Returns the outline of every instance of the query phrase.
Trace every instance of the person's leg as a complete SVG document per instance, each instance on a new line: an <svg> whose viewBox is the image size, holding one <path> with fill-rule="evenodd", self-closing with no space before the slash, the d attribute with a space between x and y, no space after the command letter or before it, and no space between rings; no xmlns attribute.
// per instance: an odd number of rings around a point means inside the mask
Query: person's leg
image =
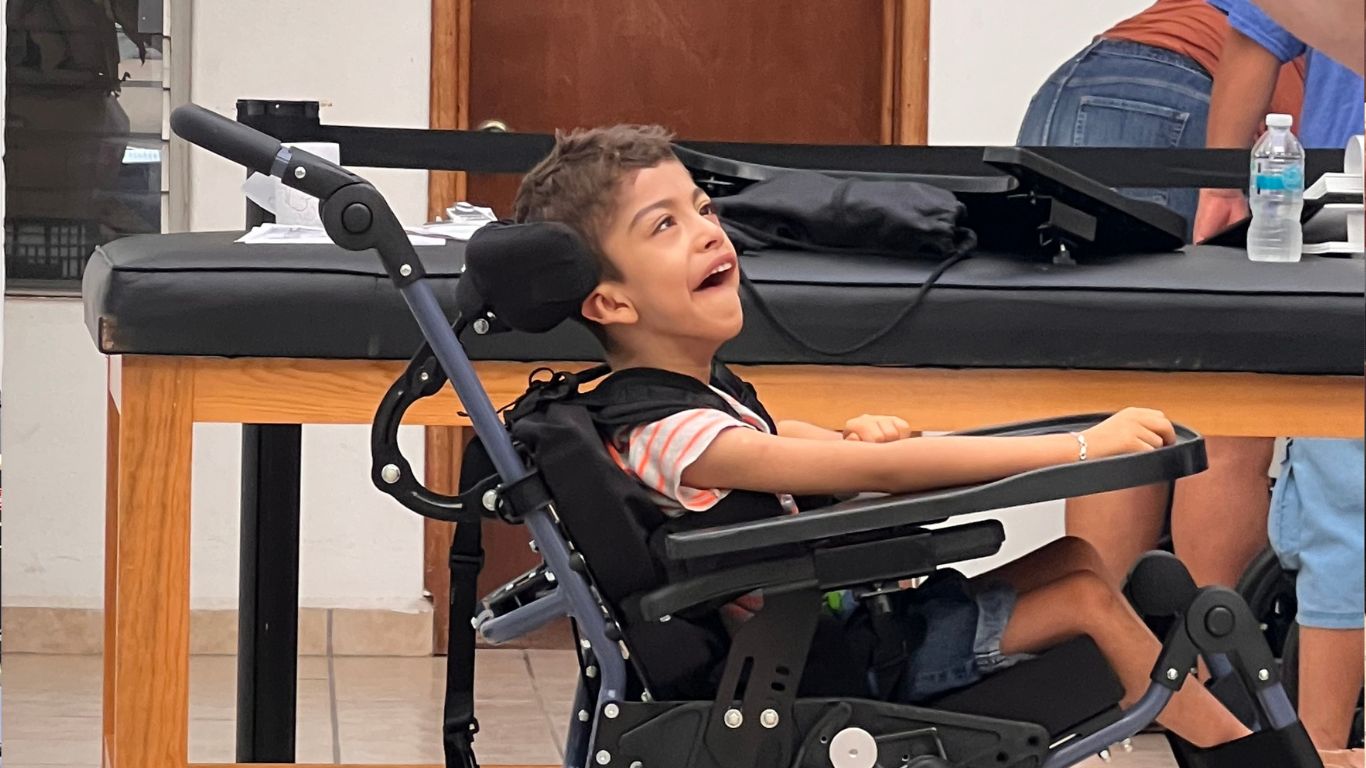
<svg viewBox="0 0 1366 768"><path fill-rule="evenodd" d="M1065 503L1066 535L1088 541L1100 555L1105 565L1103 574L1112 586L1120 588L1140 556L1156 547L1162 533L1170 486L1165 483L1070 499Z"/></svg>
<svg viewBox="0 0 1366 768"><path fill-rule="evenodd" d="M1266 548L1268 540L1265 522L1270 500L1269 468L1275 441L1268 438L1210 438L1206 439L1209 469L1176 482L1172 506L1172 530L1175 553L1186 565L1199 586L1235 587L1253 559Z"/></svg>
<svg viewBox="0 0 1366 768"><path fill-rule="evenodd" d="M1069 575L1020 595L1002 640L1001 651L1007 655L1039 652L1082 634L1092 638L1120 679L1126 691L1124 706L1131 706L1148 687L1150 674L1160 652L1160 644L1120 594L1106 581L1093 573L1083 572ZM1201 685L1188 680L1158 717L1159 723L1190 743L1203 747L1215 746L1247 736L1251 732Z"/></svg>
<svg viewBox="0 0 1366 768"><path fill-rule="evenodd" d="M1289 444L1274 498L1269 529L1273 544L1286 565L1297 570L1298 621L1301 625L1299 679L1299 715L1315 744L1321 749L1341 749L1346 745L1351 719L1362 688L1363 616L1366 611L1366 597L1363 593L1366 571L1366 497L1363 486L1363 464L1366 460L1364 441L1295 439Z"/></svg>
<svg viewBox="0 0 1366 768"><path fill-rule="evenodd" d="M1356 704L1362 692L1363 682L1360 672L1364 651L1362 626L1348 630L1323 629L1300 626L1299 714L1313 742L1321 749L1340 749L1346 747Z"/></svg>

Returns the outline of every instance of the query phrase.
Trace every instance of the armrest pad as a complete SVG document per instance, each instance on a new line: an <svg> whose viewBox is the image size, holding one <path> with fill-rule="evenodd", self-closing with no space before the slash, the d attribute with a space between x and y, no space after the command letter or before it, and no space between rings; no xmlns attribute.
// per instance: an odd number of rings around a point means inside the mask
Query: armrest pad
<svg viewBox="0 0 1366 768"><path fill-rule="evenodd" d="M1202 436L1176 424L1177 442L1154 451L1049 467L974 486L856 500L795 515L671 534L665 540L665 551L669 558L682 560L726 554L907 525L917 525L944 520L954 516L1171 481L1203 471L1208 466ZM957 434L983 436L1025 436L1082 431L1109 417L1105 414L1058 418L983 429Z"/></svg>
<svg viewBox="0 0 1366 768"><path fill-rule="evenodd" d="M635 609L637 618L652 622L711 601L731 598L757 589L788 588L816 588L823 591L921 576L932 572L943 564L989 556L998 552L1005 538L1003 525L998 521L980 521L964 525L931 531L916 529L866 542L842 543L837 540L822 543L807 554L714 570L689 579L668 584L642 596Z"/></svg>

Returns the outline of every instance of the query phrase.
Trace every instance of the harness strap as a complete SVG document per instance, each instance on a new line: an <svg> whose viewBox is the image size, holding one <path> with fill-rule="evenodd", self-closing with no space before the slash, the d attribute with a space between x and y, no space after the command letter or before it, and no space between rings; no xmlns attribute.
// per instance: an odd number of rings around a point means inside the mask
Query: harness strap
<svg viewBox="0 0 1366 768"><path fill-rule="evenodd" d="M449 625L446 690L443 717L443 742L446 768L479 768L472 743L479 726L473 712L474 698L475 631L472 623L477 599L477 578L484 561L481 539L481 522L476 521L458 524L452 542L449 559L450 578L449 605Z"/></svg>

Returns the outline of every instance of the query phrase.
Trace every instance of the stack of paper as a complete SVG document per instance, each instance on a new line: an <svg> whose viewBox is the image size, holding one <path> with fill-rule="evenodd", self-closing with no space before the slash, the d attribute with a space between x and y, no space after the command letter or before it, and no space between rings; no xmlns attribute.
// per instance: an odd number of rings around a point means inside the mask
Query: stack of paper
<svg viewBox="0 0 1366 768"><path fill-rule="evenodd" d="M430 223L417 227L406 228L411 233L440 237L463 241L468 241L474 232L486 225L497 220L491 209L461 202L446 209L447 220Z"/></svg>

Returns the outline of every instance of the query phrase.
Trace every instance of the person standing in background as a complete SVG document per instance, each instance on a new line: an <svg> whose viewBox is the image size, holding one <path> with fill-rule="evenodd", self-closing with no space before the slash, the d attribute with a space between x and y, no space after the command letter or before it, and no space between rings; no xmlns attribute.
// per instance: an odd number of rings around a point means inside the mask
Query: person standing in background
<svg viewBox="0 0 1366 768"><path fill-rule="evenodd" d="M1158 0L1143 11L1114 25L1057 69L1032 98L1019 131L1017 145L1162 148L1204 148L1213 73L1218 67L1228 26L1225 16L1203 0ZM1186 218L1188 235L1197 207L1198 189L1120 189L1132 198L1159 202ZM1298 116L1303 93L1303 63L1295 61L1281 68L1272 100L1275 110Z"/></svg>
<svg viewBox="0 0 1366 768"><path fill-rule="evenodd" d="M1286 567L1297 571L1297 620L1300 625L1299 708L1305 728L1320 751L1345 747L1362 686L1361 665L1366 632L1366 442L1360 440L1291 438L1270 508L1269 529L1273 546ZM1215 146L1249 148L1269 111L1268 98L1273 74L1283 62L1303 56L1307 58L1303 117L1295 129L1305 148L1341 149L1366 130L1366 82L1359 73L1366 50L1339 52L1340 61L1294 37L1250 0L1208 0L1228 15L1231 30L1225 60L1216 74L1209 123L1209 143ZM1196 227L1197 237L1207 236L1247 216L1247 203L1241 192L1203 192ZM1358 7L1345 3L1335 24L1363 26ZM1363 765L1362 752L1351 752L1352 765ZM1305 3L1304 13L1323 13L1316 4ZM1354 45L1366 45L1358 35Z"/></svg>
<svg viewBox="0 0 1366 768"><path fill-rule="evenodd" d="M1214 75L1226 55L1227 17L1205 0L1159 0L1140 13L1113 26L1059 68L1033 97L1019 134L1018 145L1165 148L1204 148ZM1090 541L1102 555L1114 584L1121 585L1138 557L1157 546L1165 525L1165 512L1171 504L1171 528L1176 552L1200 585L1234 586L1253 559L1267 548L1266 520L1272 452L1270 440L1208 437L1209 470L1171 485L1164 484L1068 500L1066 510L1066 533ZM1267 93L1274 110L1298 116L1303 96L1303 60L1295 59L1269 71L1273 83ZM1185 217L1189 225L1196 216L1198 189L1120 190L1129 196L1161 203Z"/></svg>

